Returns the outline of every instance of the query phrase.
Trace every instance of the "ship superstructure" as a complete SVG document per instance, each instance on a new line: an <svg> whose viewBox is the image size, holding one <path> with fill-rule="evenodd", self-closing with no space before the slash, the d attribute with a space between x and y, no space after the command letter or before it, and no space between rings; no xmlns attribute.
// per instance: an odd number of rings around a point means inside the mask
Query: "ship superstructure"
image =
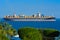
<svg viewBox="0 0 60 40"><path fill-rule="evenodd" d="M9 16L9 15L4 17L5 20L18 21L54 21L55 19L55 17L51 16L45 16L39 13L35 14L34 14L30 16L21 15L17 16L15 13L13 16Z"/></svg>

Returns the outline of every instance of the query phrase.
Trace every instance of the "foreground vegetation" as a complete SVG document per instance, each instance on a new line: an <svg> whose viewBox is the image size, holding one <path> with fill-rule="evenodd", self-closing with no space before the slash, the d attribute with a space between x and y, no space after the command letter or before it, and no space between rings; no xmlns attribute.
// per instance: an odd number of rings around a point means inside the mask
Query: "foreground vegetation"
<svg viewBox="0 0 60 40"><path fill-rule="evenodd" d="M42 36L37 29L31 28L22 28L18 30L18 32L20 36L21 39L24 40L42 40Z"/></svg>
<svg viewBox="0 0 60 40"><path fill-rule="evenodd" d="M16 30L13 28L11 28L13 27L5 22L1 23L3 22L0 22L0 40L10 40L10 36L11 37L17 34Z"/></svg>
<svg viewBox="0 0 60 40"><path fill-rule="evenodd" d="M42 29L30 28L20 28L18 31L19 37L23 40L55 40L55 37L58 37L60 33L59 31L51 29Z"/></svg>

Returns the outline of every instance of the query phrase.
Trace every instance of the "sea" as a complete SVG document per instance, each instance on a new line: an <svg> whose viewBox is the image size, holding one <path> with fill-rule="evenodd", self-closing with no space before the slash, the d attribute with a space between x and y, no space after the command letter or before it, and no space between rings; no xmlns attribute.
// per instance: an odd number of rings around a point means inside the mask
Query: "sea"
<svg viewBox="0 0 60 40"><path fill-rule="evenodd" d="M20 28L27 27L40 28L48 28L55 29L59 31L60 31L60 18L57 18L56 21L7 21L2 18L3 19L0 19L1 22L6 22L10 24L11 25L13 25L11 26L17 30Z"/></svg>
<svg viewBox="0 0 60 40"><path fill-rule="evenodd" d="M20 28L24 27L28 27L39 28L50 28L55 29L60 31L60 18L57 18L56 21L7 21L2 18L0 20L2 22L6 22L10 24L11 25L13 25L11 26L17 30Z"/></svg>

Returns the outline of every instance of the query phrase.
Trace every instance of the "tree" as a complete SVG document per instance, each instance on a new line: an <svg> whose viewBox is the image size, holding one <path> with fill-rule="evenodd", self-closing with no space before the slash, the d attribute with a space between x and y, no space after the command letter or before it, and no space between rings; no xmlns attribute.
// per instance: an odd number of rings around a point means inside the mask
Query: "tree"
<svg viewBox="0 0 60 40"><path fill-rule="evenodd" d="M0 23L0 39L2 40L8 40L8 38L11 39L9 37L13 36L17 34L17 31L9 24L5 22L1 22L3 23ZM2 39L2 38L3 38L4 39Z"/></svg>
<svg viewBox="0 0 60 40"><path fill-rule="evenodd" d="M60 34L60 32L59 31L54 29L48 29L50 28L46 29L48 28L44 29L39 29L39 31L42 31L43 39L44 40L55 40L55 37L58 37Z"/></svg>
<svg viewBox="0 0 60 40"><path fill-rule="evenodd" d="M48 37L58 37L60 33L58 30L52 29L44 29L43 34Z"/></svg>
<svg viewBox="0 0 60 40"><path fill-rule="evenodd" d="M55 37L58 37L60 33L58 30L52 29L40 29L30 28L26 27L28 28L20 28L18 31L19 37L23 40L55 40Z"/></svg>
<svg viewBox="0 0 60 40"><path fill-rule="evenodd" d="M38 29L32 28L20 28L18 31L19 37L23 40L42 40L42 36L39 32Z"/></svg>
<svg viewBox="0 0 60 40"><path fill-rule="evenodd" d="M2 34L0 34L0 40L10 40L6 35Z"/></svg>
<svg viewBox="0 0 60 40"><path fill-rule="evenodd" d="M12 27L13 26L5 22L3 22L2 25L4 30L6 30L6 33L11 36L13 36L17 34L17 31Z"/></svg>

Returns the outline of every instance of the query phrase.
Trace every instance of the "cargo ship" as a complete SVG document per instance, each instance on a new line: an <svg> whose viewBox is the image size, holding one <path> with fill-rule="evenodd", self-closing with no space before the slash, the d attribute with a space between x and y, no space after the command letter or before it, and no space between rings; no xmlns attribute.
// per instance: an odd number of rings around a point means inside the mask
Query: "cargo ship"
<svg viewBox="0 0 60 40"><path fill-rule="evenodd" d="M9 16L9 15L4 17L5 20L14 21L55 21L55 17L51 16L45 16L39 13L35 14L34 14L30 16L21 15L17 16L15 13L13 16Z"/></svg>

